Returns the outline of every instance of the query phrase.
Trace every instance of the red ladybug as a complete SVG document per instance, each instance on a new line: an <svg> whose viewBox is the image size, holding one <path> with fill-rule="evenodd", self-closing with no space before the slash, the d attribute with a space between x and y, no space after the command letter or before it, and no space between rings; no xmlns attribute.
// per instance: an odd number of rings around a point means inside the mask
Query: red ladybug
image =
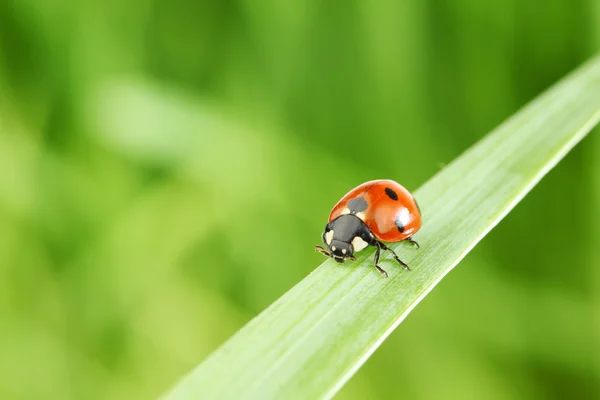
<svg viewBox="0 0 600 400"><path fill-rule="evenodd" d="M330 214L329 219L322 237L325 248L316 245L315 250L341 263L348 259L355 261L354 253L362 250L369 246L376 247L374 263L379 272L387 277L387 273L378 265L381 250L387 250L391 252L395 260L407 270L411 270L406 263L400 260L394 251L387 247L382 241L389 242L399 242L405 240L418 248L418 243L411 238L421 227L421 216L419 208L413 196L402 186L393 180L374 180L362 184L350 191L335 205Z"/></svg>

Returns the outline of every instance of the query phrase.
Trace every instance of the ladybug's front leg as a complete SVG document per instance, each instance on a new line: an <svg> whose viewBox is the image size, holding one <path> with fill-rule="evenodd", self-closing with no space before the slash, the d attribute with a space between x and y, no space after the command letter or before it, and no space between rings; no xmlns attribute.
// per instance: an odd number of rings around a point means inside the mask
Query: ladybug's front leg
<svg viewBox="0 0 600 400"><path fill-rule="evenodd" d="M343 262L347 259L349 259L353 261L357 261L355 257L351 255L344 257L343 259L341 258L336 257L321 246L316 245L318 246L315 246L315 251L320 253L339 262Z"/></svg>
<svg viewBox="0 0 600 400"><path fill-rule="evenodd" d="M387 272L378 266L378 262L379 262L381 248L380 248L378 240L377 242L376 240L374 245L376 248L376 250L374 258L374 265L377 270L383 275L387 278L388 278L388 276Z"/></svg>
<svg viewBox="0 0 600 400"><path fill-rule="evenodd" d="M390 251L395 260L406 270L410 271L411 270L409 266L401 260L399 258L395 252L383 243L379 241L376 241L378 250L376 254L376 257L378 260L379 256L379 249Z"/></svg>
<svg viewBox="0 0 600 400"><path fill-rule="evenodd" d="M321 246L315 246L315 251L320 253L328 257L332 258L332 255L326 250Z"/></svg>

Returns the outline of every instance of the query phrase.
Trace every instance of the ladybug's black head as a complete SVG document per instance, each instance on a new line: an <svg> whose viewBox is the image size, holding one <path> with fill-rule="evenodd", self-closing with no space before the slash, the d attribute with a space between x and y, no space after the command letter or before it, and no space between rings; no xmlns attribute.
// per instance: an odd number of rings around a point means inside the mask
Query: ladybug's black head
<svg viewBox="0 0 600 400"><path fill-rule="evenodd" d="M341 263L348 259L354 260L353 254L365 248L372 243L374 238L369 229L360 218L354 215L347 214L341 216L330 222L326 226L322 238L327 249L317 248L317 250Z"/></svg>
<svg viewBox="0 0 600 400"><path fill-rule="evenodd" d="M354 254L353 246L349 243L348 243L335 239L331 241L330 245L328 245L328 249L330 253L332 258L336 261L340 263L344 262L346 258L353 258L353 252Z"/></svg>

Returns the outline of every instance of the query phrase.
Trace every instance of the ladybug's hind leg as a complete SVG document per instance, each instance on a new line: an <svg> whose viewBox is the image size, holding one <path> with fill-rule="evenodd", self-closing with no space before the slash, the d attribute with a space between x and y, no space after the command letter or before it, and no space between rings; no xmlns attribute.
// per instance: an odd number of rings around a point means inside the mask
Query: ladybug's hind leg
<svg viewBox="0 0 600 400"><path fill-rule="evenodd" d="M375 255L375 262L376 266L381 273L381 269L377 266L379 259L380 254L380 250L386 250L390 252L394 258L405 270L409 271L411 270L409 266L401 260L399 258L395 252L384 244L384 243L379 241L375 241L374 244L377 248Z"/></svg>
<svg viewBox="0 0 600 400"><path fill-rule="evenodd" d="M413 245L415 248L419 249L420 247L420 246L417 242L412 239L412 237L408 237L410 238L403 239Z"/></svg>

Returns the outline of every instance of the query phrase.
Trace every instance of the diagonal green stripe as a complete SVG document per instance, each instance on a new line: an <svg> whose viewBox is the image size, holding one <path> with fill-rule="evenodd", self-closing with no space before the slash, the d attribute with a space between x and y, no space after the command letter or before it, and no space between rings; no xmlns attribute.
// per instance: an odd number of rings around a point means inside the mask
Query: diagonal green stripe
<svg viewBox="0 0 600 400"><path fill-rule="evenodd" d="M372 250L365 250L354 265L338 265L329 259L238 332L164 396L165 400L198 399L304 399L331 398L418 303L535 185L554 166L589 132L600 119L600 58L596 58L577 70L520 111L428 181L415 194L424 213L424 225L416 237L422 247L419 251L401 243L394 247L414 270L407 273L387 258L382 264L391 276L384 280L372 266Z"/></svg>

